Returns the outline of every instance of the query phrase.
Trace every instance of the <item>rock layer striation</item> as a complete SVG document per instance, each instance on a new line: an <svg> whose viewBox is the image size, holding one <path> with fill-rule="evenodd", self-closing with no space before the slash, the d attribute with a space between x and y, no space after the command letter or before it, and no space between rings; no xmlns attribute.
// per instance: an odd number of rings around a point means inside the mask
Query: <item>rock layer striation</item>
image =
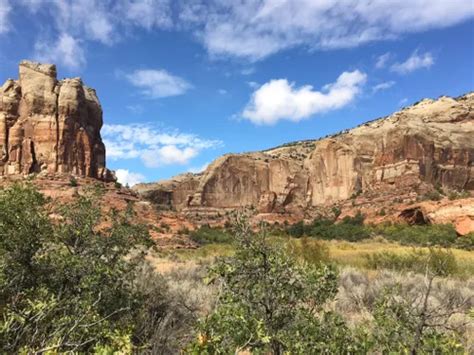
<svg viewBox="0 0 474 355"><path fill-rule="evenodd" d="M102 110L95 91L83 84L80 78L57 81L56 66L24 61L19 64L19 79L6 81L0 89L0 175L24 175L34 173L65 173L108 180L113 179L113 175L105 166L105 148L100 135L102 124Z"/></svg>
<svg viewBox="0 0 474 355"><path fill-rule="evenodd" d="M368 196L378 196L392 192L395 196L399 194L425 191L435 187L458 190L474 191L474 92L458 98L442 97L437 100L427 99L394 114L320 140L297 142L261 152L226 155L217 159L202 174L187 174L162 182L136 185L135 189L146 197L153 196L153 202L180 210L192 208L230 208L254 206L261 212L288 212L303 211L309 207L329 205L361 195Z"/></svg>

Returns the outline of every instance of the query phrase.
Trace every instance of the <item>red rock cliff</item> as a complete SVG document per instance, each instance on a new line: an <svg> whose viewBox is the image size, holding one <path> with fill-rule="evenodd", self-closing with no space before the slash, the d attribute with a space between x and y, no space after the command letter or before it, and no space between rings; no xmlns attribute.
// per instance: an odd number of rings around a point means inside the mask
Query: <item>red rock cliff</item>
<svg viewBox="0 0 474 355"><path fill-rule="evenodd" d="M101 139L100 132L103 123L101 106L94 90L84 85L80 78L67 79L58 81L56 75L56 66L24 61L19 65L19 80L7 80L0 90L0 175L24 175L32 173L65 173L107 180L113 179L111 172L105 168L105 147Z"/></svg>
<svg viewBox="0 0 474 355"><path fill-rule="evenodd" d="M247 206L255 206L260 212L299 211L315 206L330 205L360 195L376 197L390 193L395 196L406 193L418 192L438 186L449 189L474 191L474 92L458 98L443 97L437 100L425 100L383 119L376 120L333 136L315 141L298 142L261 152L227 155L216 160L200 175L188 174L167 182L137 185L133 188L145 196L153 194L157 203L171 206L179 210L200 207L221 208Z"/></svg>

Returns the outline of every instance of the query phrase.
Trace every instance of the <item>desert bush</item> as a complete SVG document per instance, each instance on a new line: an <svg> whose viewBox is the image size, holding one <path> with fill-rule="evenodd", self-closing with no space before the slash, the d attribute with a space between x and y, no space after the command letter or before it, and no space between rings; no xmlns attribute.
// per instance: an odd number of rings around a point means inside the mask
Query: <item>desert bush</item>
<svg viewBox="0 0 474 355"><path fill-rule="evenodd" d="M185 264L162 275L157 274L155 270L148 267L143 268L137 278L137 287L144 296L144 305L140 310L133 336L136 342L145 345L140 348L140 353L163 354L171 354L180 353L196 336L194 329L199 318L209 313L213 309L216 298L216 288L206 285L203 281L206 272L205 267L193 264Z"/></svg>
<svg viewBox="0 0 474 355"><path fill-rule="evenodd" d="M440 201L443 197L442 193L438 190L435 190L428 192L421 196L421 200L427 200L436 201Z"/></svg>
<svg viewBox="0 0 474 355"><path fill-rule="evenodd" d="M469 198L471 195L469 191L463 190L457 191L459 190L450 190L448 194L448 198L451 200L461 199L465 198Z"/></svg>
<svg viewBox="0 0 474 355"><path fill-rule="evenodd" d="M460 337L454 332L442 332L437 322L439 321L435 311L430 309L428 304L428 300L430 296L430 288L429 284L415 299L408 299L400 296L400 284L393 287L385 289L383 294L376 302L374 314L374 328L373 337L375 346L373 350L388 353L409 353L413 354L420 353L463 353L463 346Z"/></svg>
<svg viewBox="0 0 474 355"><path fill-rule="evenodd" d="M72 175L69 179L69 185L72 187L76 187L78 186L78 182L76 178L73 176Z"/></svg>
<svg viewBox="0 0 474 355"><path fill-rule="evenodd" d="M303 220L288 227L285 231L292 237L300 238L303 236L308 236L328 240L336 239L337 240L357 241L371 237L370 236L370 229L364 226L364 217L359 211L354 217L348 216L344 217L339 223L334 223L334 220L322 217L315 218L310 224L305 224Z"/></svg>
<svg viewBox="0 0 474 355"><path fill-rule="evenodd" d="M372 269L388 269L400 271L411 271L424 273L429 271L434 273L439 276L454 275L458 270L458 266L455 258L451 251L438 248L431 248L427 251L420 249L414 249L410 252L406 254L399 254L385 251L367 255L366 266Z"/></svg>
<svg viewBox="0 0 474 355"><path fill-rule="evenodd" d="M468 234L463 236L458 236L454 244L455 247L462 249L470 250L470 251L474 250L474 232L472 232Z"/></svg>
<svg viewBox="0 0 474 355"><path fill-rule="evenodd" d="M306 231L305 225L304 221L300 221L291 225L287 228L287 233L291 236L296 238L300 238L304 236Z"/></svg>
<svg viewBox="0 0 474 355"><path fill-rule="evenodd" d="M405 245L430 246L439 246L448 247L454 245L457 239L457 234L453 226L449 224L423 225L391 224L390 225L382 224L377 226L373 227L374 233L382 235L389 240L399 242Z"/></svg>
<svg viewBox="0 0 474 355"><path fill-rule="evenodd" d="M300 263L283 249L269 243L264 229L257 234L251 234L248 227L243 226L236 236L238 246L233 257L221 260L211 268L209 277L212 282L219 282L221 290L215 311L199 323L199 338L191 345L190 350L196 353L231 353L242 351L277 354L318 352L337 353L356 350L357 346L340 315L323 310L323 305L334 297L337 289L337 275L334 268L321 264Z"/></svg>
<svg viewBox="0 0 474 355"><path fill-rule="evenodd" d="M206 244L215 243L228 243L232 241L232 235L224 229L218 228L212 228L205 225L194 231L190 233L190 238L195 242L202 245Z"/></svg>
<svg viewBox="0 0 474 355"><path fill-rule="evenodd" d="M371 329L370 336L373 346L372 350L378 353L401 353L410 352L415 338L416 329L419 325L421 310L427 316L423 326L423 332L428 328L427 332L423 337L424 346L419 344L417 352L444 353L462 353L462 348L472 349L472 343L469 335L474 329L469 316L470 309L474 306L474 279L463 281L441 277L432 279L431 283L425 274L403 273L385 270L370 276L365 272L351 268L345 268L341 273L339 284L339 290L335 305L335 310L341 313L352 328L358 328L366 326ZM422 307L424 303L426 297L426 305Z"/></svg>
<svg viewBox="0 0 474 355"><path fill-rule="evenodd" d="M152 245L145 228L131 223L131 208L123 213L113 212L108 215L108 226L100 228L101 213L96 202L92 197L80 197L70 204L60 206L54 210L58 223L53 223L49 216L52 211L47 205L48 200L31 186L15 185L0 192L0 353L63 352L86 352L99 351L109 347L127 352L132 346L131 335L134 323L133 319L141 304L142 296L134 286L135 273L142 259L142 253L136 253L136 257L127 257L132 249L140 245Z"/></svg>

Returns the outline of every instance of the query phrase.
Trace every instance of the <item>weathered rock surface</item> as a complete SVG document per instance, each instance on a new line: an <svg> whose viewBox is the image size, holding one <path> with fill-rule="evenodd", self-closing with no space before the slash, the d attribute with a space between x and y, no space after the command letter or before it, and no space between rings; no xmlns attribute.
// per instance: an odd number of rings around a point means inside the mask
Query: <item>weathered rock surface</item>
<svg viewBox="0 0 474 355"><path fill-rule="evenodd" d="M390 116L367 123L353 129L320 140L299 142L260 152L241 154L229 154L217 159L202 174L185 174L169 181L136 185L135 190L146 196L152 196L155 203L181 210L197 208L230 208L254 206L260 213L304 211L315 206L326 206L347 201L357 195L373 199L386 195L396 196L416 193L421 194L435 187L449 189L474 191L474 92L458 98L442 97L437 100L424 100Z"/></svg>
<svg viewBox="0 0 474 355"><path fill-rule="evenodd" d="M57 80L56 66L24 61L19 65L19 80L7 80L0 90L0 175L24 175L34 173L65 173L108 180L113 179L112 173L105 168L105 147L101 139L100 132L102 125L102 109L94 90L84 85L80 78Z"/></svg>

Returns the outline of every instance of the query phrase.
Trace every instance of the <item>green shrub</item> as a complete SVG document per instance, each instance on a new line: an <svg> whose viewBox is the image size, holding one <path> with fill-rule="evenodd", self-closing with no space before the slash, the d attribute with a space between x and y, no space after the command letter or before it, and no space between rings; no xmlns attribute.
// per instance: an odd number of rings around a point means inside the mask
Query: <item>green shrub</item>
<svg viewBox="0 0 474 355"><path fill-rule="evenodd" d="M422 196L422 200L426 200L439 201L443 198L442 194L437 190L434 190L426 193Z"/></svg>
<svg viewBox="0 0 474 355"><path fill-rule="evenodd" d="M337 219L341 214L342 213L341 208L337 206L333 206L332 209L331 209L334 215L334 219L337 220Z"/></svg>
<svg viewBox="0 0 474 355"><path fill-rule="evenodd" d="M307 225L302 221L296 223L287 228L286 230L289 235L293 237L300 238L304 235L327 240L337 239L351 241L357 241L371 237L370 236L370 230L363 225L364 217L359 211L354 217L348 216L344 217L340 223L334 223L334 220L320 217L314 219L312 223Z"/></svg>
<svg viewBox="0 0 474 355"><path fill-rule="evenodd" d="M305 225L304 221L300 221L296 223L287 228L287 231L290 236L297 238L302 238L305 233Z"/></svg>
<svg viewBox="0 0 474 355"><path fill-rule="evenodd" d="M453 226L448 224L424 225L392 224L394 225L379 225L374 227L374 232L380 234L389 240L399 242L405 245L432 246L441 246L445 247L452 246L457 241L457 234Z"/></svg>
<svg viewBox="0 0 474 355"><path fill-rule="evenodd" d="M344 353L358 350L350 331L341 317L334 313L323 310L323 305L334 298L337 291L337 275L335 269L319 264L300 263L281 248L268 244L264 233L249 234L247 227L245 231L236 235L238 243L235 256L221 260L210 270L209 279L219 284L221 289L217 308L207 317L202 320L198 327L199 337L190 347L190 352L198 354L223 353L229 354L244 351L263 354L304 353Z"/></svg>
<svg viewBox="0 0 474 355"><path fill-rule="evenodd" d="M117 190L118 189L122 188L122 184L120 182L116 181L114 182L114 186Z"/></svg>
<svg viewBox="0 0 474 355"><path fill-rule="evenodd" d="M438 276L445 276L455 274L458 270L458 266L455 258L451 251L437 248L432 248L427 251L416 249L407 254L398 254L391 252L381 252L373 254L367 256L366 266L372 269L390 269L400 271L411 271L423 273L428 272L432 273Z"/></svg>
<svg viewBox="0 0 474 355"><path fill-rule="evenodd" d="M76 187L78 186L78 182L76 178L73 176L71 176L69 180L69 185L72 187Z"/></svg>
<svg viewBox="0 0 474 355"><path fill-rule="evenodd" d="M458 236L454 244L455 247L472 251L474 250L474 232L472 232L468 234L463 236Z"/></svg>
<svg viewBox="0 0 474 355"><path fill-rule="evenodd" d="M420 301L429 299L432 292L432 279L427 279L427 288L415 299L400 297L402 293L401 284L386 288L384 294L378 298L375 307L373 332L371 336L373 345L372 349L373 353L394 354L464 354L462 342L458 333L454 331L440 332L440 325L432 321L442 318L436 309L430 308L428 302Z"/></svg>
<svg viewBox="0 0 474 355"><path fill-rule="evenodd" d="M469 191L461 190L462 191L453 190L448 193L448 198L451 200L461 199L470 197L470 195Z"/></svg>
<svg viewBox="0 0 474 355"><path fill-rule="evenodd" d="M0 353L84 352L88 353L109 347L121 352L131 348L134 329L134 317L141 306L142 295L135 290L134 283L135 273L143 260L142 254L126 258L137 246L151 246L151 241L145 227L131 223L132 216L130 209L123 213L112 212L108 217L109 226L100 228L101 214L97 201L90 197L79 197L71 203L57 207L54 211L61 223L52 223L49 217L51 210L47 205L47 199L31 186L16 185L0 191Z"/></svg>
<svg viewBox="0 0 474 355"><path fill-rule="evenodd" d="M170 225L165 222L161 222L160 225L161 228L166 231L169 232L171 229Z"/></svg>
<svg viewBox="0 0 474 355"><path fill-rule="evenodd" d="M190 233L190 238L195 242L202 245L206 244L215 243L228 243L232 241L232 236L226 231L222 229L218 228L212 228L208 226L201 226L200 228Z"/></svg>

